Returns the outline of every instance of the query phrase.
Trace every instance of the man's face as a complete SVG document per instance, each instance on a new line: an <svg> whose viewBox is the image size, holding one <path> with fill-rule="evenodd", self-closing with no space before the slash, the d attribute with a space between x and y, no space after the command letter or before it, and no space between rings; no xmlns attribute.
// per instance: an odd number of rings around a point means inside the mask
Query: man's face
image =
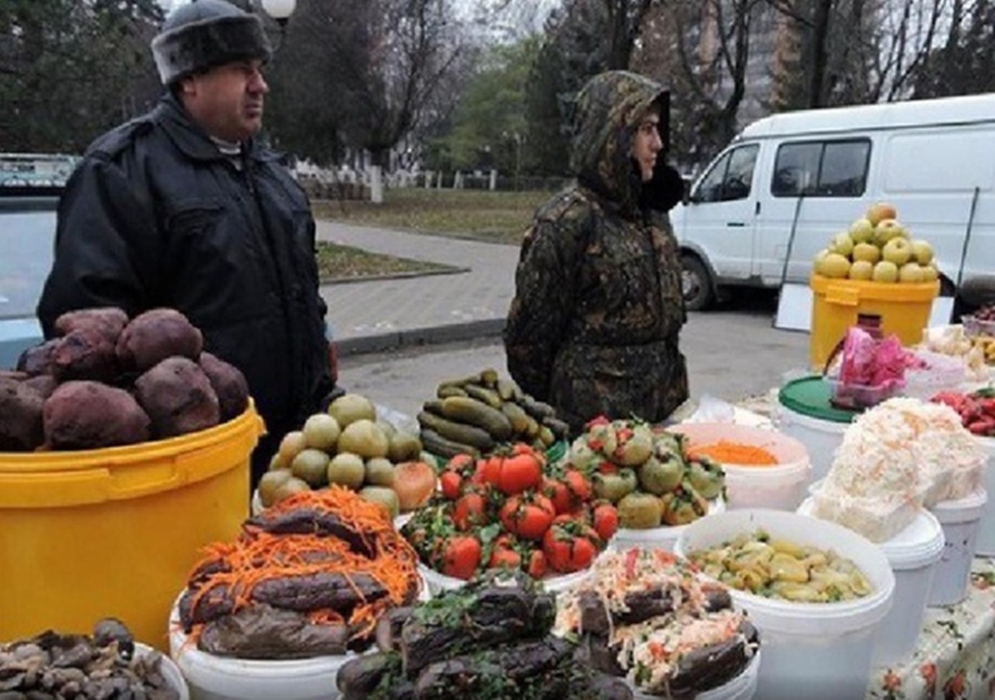
<svg viewBox="0 0 995 700"><path fill-rule="evenodd" d="M182 86L183 101L188 110L210 135L228 142L240 142L258 132L262 126L265 94L270 90L261 72L263 62L259 60L245 60L224 64L184 79Z"/></svg>
<svg viewBox="0 0 995 700"><path fill-rule="evenodd" d="M660 120L659 112L651 110L641 119L637 126L632 149L632 157L638 162L642 180L646 182L652 179L657 155L664 147L658 131Z"/></svg>

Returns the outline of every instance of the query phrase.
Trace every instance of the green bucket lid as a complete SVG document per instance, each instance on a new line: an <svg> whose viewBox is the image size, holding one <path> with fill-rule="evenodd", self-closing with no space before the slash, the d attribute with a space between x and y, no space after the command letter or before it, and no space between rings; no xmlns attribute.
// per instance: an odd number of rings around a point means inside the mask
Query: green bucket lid
<svg viewBox="0 0 995 700"><path fill-rule="evenodd" d="M786 408L803 415L822 420L839 423L851 423L860 411L852 411L835 407L831 404L832 388L820 375L814 375L793 380L785 384L779 392L779 402Z"/></svg>

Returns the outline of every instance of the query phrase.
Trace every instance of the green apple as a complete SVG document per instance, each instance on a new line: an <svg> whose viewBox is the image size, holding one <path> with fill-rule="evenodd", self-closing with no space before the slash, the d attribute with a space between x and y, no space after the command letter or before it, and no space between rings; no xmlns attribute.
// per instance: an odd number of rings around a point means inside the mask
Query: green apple
<svg viewBox="0 0 995 700"><path fill-rule="evenodd" d="M874 241L881 248L889 241L897 237L903 237L903 233L904 229L898 221L894 219L884 219L875 226L874 237Z"/></svg>
<svg viewBox="0 0 995 700"><path fill-rule="evenodd" d="M834 236L830 245L830 250L843 256L849 259L854 247L854 242L847 231L841 231Z"/></svg>
<svg viewBox="0 0 995 700"><path fill-rule="evenodd" d="M912 252L913 256L917 263L924 266L929 264L934 259L934 251L930 243L922 239L916 239L911 241Z"/></svg>
<svg viewBox="0 0 995 700"><path fill-rule="evenodd" d="M851 258L855 261L866 261L871 263L872 265L880 260L881 256L881 251L877 246L871 243L863 242L858 244L854 247Z"/></svg>
<svg viewBox="0 0 995 700"><path fill-rule="evenodd" d="M827 248L821 250L814 256L813 261L813 267L816 273L822 275L821 267L824 260L829 254L831 251Z"/></svg>
<svg viewBox="0 0 995 700"><path fill-rule="evenodd" d="M872 276L872 280L876 282L889 283L893 283L897 281L899 276L899 267L894 263L887 260L882 260L875 265Z"/></svg>
<svg viewBox="0 0 995 700"><path fill-rule="evenodd" d="M901 266L899 270L899 281L903 283L912 283L917 284L923 281L922 269L918 263L913 261L910 261Z"/></svg>
<svg viewBox="0 0 995 700"><path fill-rule="evenodd" d="M866 260L856 260L851 264L848 276L850 279L868 281L872 279L874 267L874 263Z"/></svg>
<svg viewBox="0 0 995 700"><path fill-rule="evenodd" d="M935 282L939 277L939 273L934 260L921 268L922 280L925 283Z"/></svg>
<svg viewBox="0 0 995 700"><path fill-rule="evenodd" d="M838 253L829 253L822 261L821 267L822 269L821 274L826 277L841 279L847 278L850 267L850 261L844 256Z"/></svg>
<svg viewBox="0 0 995 700"><path fill-rule="evenodd" d="M872 240L874 236L874 224L865 216L854 221L849 228L849 235L856 244L868 242Z"/></svg>
<svg viewBox="0 0 995 700"><path fill-rule="evenodd" d="M900 268L912 259L912 248L911 243L906 239L901 237L891 238L881 249L882 259L893 263Z"/></svg>

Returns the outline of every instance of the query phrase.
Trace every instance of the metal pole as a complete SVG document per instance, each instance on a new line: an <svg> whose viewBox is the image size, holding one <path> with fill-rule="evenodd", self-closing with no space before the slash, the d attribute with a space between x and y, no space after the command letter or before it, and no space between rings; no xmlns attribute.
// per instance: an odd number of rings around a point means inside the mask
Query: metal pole
<svg viewBox="0 0 995 700"><path fill-rule="evenodd" d="M962 249L962 253L957 276L955 296L962 282L965 263L975 215L977 202L979 196L980 188L976 186L974 190L965 237Z"/></svg>

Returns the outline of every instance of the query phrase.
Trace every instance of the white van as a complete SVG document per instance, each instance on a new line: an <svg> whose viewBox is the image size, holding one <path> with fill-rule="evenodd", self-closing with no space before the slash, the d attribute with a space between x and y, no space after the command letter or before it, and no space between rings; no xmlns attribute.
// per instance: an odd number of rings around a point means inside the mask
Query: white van
<svg viewBox="0 0 995 700"><path fill-rule="evenodd" d="M807 283L814 255L876 201L886 201L896 206L900 220L914 236L932 243L948 296L959 282L977 274L995 274L995 93L981 95L782 113L763 118L746 127L707 167L682 204L670 211L674 230L682 246L685 296L689 309L702 309L735 286L779 287L783 281Z"/></svg>

